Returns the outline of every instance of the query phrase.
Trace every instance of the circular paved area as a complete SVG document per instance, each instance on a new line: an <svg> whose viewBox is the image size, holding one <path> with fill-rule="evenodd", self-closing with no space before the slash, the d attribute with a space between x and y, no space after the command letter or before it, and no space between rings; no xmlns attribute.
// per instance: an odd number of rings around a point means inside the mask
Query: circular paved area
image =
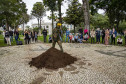
<svg viewBox="0 0 126 84"><path fill-rule="evenodd" d="M51 44L48 44L39 43L35 44L31 44L29 45L17 46L1 47L0 50L0 84L126 84L126 47L114 46L107 46L100 44L92 44L94 45L88 44L69 44L67 43L63 44L64 51L72 55L73 56L78 58L78 62L77 60L74 64L72 64L66 67L55 70L45 69L47 68L39 69L38 69L34 67L30 67L28 63L30 62L32 58L37 56L41 54L51 47ZM55 47L59 49L59 46L58 45Z"/></svg>

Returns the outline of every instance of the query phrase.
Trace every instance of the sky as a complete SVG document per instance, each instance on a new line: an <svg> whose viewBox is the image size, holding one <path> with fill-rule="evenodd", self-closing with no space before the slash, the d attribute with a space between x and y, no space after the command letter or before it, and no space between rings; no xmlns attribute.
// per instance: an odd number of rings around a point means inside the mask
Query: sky
<svg viewBox="0 0 126 84"><path fill-rule="evenodd" d="M27 13L30 14L31 14L31 9L32 11L33 5L37 2L42 2L42 0L23 0L26 4L28 10ZM64 4L63 4L61 8L63 10L60 12L64 13L63 16L65 16L66 9L68 8L68 4L66 3ZM46 22L52 22L46 17L49 16L50 16L50 11L47 11L46 14L47 15L43 17L43 21ZM31 20L26 24L24 25L29 25L30 26L35 23L37 23L37 19L33 19ZM97 12L101 14L105 12L103 10L99 10L99 11ZM82 3L82 0L79 0L80 3Z"/></svg>

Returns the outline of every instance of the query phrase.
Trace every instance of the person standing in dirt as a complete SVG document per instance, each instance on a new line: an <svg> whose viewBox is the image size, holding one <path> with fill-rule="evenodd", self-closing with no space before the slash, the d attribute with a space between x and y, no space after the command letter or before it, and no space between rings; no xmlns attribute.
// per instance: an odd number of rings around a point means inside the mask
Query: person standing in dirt
<svg viewBox="0 0 126 84"><path fill-rule="evenodd" d="M61 51L63 52L62 43L60 39L60 36L62 36L61 29L61 23L57 23L56 26L57 27L53 29L52 40L52 46L54 49L56 42L57 42L59 46Z"/></svg>
<svg viewBox="0 0 126 84"><path fill-rule="evenodd" d="M42 31L44 38L44 44L46 41L47 31L44 27L44 30Z"/></svg>

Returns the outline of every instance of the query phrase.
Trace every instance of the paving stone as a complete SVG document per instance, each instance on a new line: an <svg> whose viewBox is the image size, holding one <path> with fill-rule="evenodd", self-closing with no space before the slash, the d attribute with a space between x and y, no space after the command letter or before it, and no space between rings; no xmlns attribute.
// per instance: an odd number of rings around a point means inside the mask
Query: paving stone
<svg viewBox="0 0 126 84"><path fill-rule="evenodd" d="M100 44L76 44L64 43L63 45L64 51L78 58L78 61L66 67L55 70L51 70L43 68L44 69L38 69L34 67L30 67L28 63L30 62L32 58L36 57L51 47L51 44L36 43L38 44L34 44L17 46L1 47L0 50L0 84L48 84L126 84L126 47L114 46L111 45L107 46ZM57 47L55 48L60 49L58 45L55 46Z"/></svg>

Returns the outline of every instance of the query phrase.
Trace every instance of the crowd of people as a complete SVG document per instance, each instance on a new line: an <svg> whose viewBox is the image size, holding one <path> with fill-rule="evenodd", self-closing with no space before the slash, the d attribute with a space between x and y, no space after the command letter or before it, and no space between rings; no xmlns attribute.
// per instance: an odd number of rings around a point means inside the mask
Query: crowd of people
<svg viewBox="0 0 126 84"><path fill-rule="evenodd" d="M14 41L13 39L14 37L17 45L22 45L23 43L21 40L20 42L19 31L17 30L14 31L10 29L9 31L5 30L3 31L4 43L8 44L6 45L11 45ZM31 32L26 30L23 34L24 36L25 45L26 44L28 44L32 42L35 43L33 42L37 42L38 35L37 32Z"/></svg>
<svg viewBox="0 0 126 84"><path fill-rule="evenodd" d="M9 31L5 30L3 31L4 43L7 43L7 45L11 45L13 42L13 37L15 37L15 41L18 42L19 39L20 41L19 35L19 31L17 30L13 31L11 30Z"/></svg>
<svg viewBox="0 0 126 84"><path fill-rule="evenodd" d="M104 27L101 31L100 28L95 29L97 30L91 29L90 34L89 36L88 31L86 28L83 32L82 28L78 30L80 32L75 34L73 33L74 34L70 33L70 32L67 28L66 33L65 43L68 38L68 42L71 43L73 42L78 43L82 43L86 41L88 41L90 35L91 40L91 44L96 43L98 43L99 45L100 41L100 37L102 37L102 39L101 39L103 44L107 45L112 44L110 45L114 44L115 46L116 42L118 43L116 44L121 45L123 44L123 40L122 36L120 36L117 38L117 31L116 31L114 27L111 31L111 29L104 29ZM125 29L124 33L125 45L126 43L126 31ZM117 41L116 41L116 37L117 39ZM96 42L95 40L96 37Z"/></svg>
<svg viewBox="0 0 126 84"><path fill-rule="evenodd" d="M114 27L111 31L111 29L104 29L104 27L101 31L100 28L95 29L97 30L91 29L89 34L89 31L86 29L85 28L83 32L83 29L82 28L78 30L80 32L75 34L74 33L70 33L69 29L66 30L65 37L66 35L65 39L65 43L67 41L70 43L83 43L88 41L90 37L91 44L97 43L98 45L100 42L100 37L102 37L101 42L106 45L113 44L115 45L116 43L117 42L118 45L122 45L123 43L123 39L124 41L125 39L125 44L126 46L126 29L124 32L124 40L121 35L120 37L119 35L118 39L117 36L117 32ZM8 44L6 45L11 45L13 42L13 38L15 38L16 43L18 43L20 39L19 36L19 32L18 30L12 31L13 30L8 31L4 30L3 34L4 38L4 42ZM26 30L23 34L24 36L24 40L25 44L34 43L38 41L38 32L31 32ZM47 33L48 33L46 29L45 29L42 31L44 43L48 41L46 41ZM52 41L52 38L50 34L49 39L49 43L53 42ZM117 41L116 41L116 37L117 39ZM61 39L62 41L62 38Z"/></svg>
<svg viewBox="0 0 126 84"><path fill-rule="evenodd" d="M38 36L37 32L31 32L26 30L24 33L24 36L25 44L28 44L37 42Z"/></svg>

